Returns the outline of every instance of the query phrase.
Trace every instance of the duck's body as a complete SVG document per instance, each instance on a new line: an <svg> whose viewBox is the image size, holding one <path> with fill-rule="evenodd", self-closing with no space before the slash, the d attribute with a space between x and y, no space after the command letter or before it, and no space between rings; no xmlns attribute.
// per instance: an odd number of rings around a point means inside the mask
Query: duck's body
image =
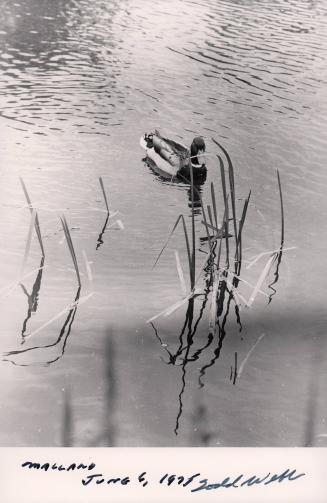
<svg viewBox="0 0 327 503"><path fill-rule="evenodd" d="M190 174L190 161L192 166L194 176L203 176L206 172L205 163L202 156L205 150L205 145L203 139L199 137L194 139L190 149L179 143L167 138L162 137L156 129L155 133L146 134L140 138L140 145L146 150L147 158L150 159L161 172L172 177L177 176L189 178Z"/></svg>

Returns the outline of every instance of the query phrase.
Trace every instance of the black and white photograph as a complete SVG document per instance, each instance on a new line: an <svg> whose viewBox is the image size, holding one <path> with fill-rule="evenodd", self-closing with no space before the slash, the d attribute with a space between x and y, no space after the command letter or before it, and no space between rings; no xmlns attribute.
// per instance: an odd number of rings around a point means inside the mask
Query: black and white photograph
<svg viewBox="0 0 327 503"><path fill-rule="evenodd" d="M0 447L158 448L327 447L327 342L326 338L327 204L327 65L327 2L319 0L0 0L0 237L0 379Z"/></svg>

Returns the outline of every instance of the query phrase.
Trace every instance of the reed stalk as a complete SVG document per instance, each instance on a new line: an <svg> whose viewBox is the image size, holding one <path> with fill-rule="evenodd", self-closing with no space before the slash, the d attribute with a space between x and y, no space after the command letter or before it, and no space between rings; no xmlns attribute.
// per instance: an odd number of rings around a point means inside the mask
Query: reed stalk
<svg viewBox="0 0 327 503"><path fill-rule="evenodd" d="M214 186L213 182L211 182L211 192L212 206L214 215L215 223L217 230L217 236L218 234L218 215L217 210L215 193Z"/></svg>
<svg viewBox="0 0 327 503"><path fill-rule="evenodd" d="M235 263L235 273L240 274L241 267L242 261L242 234L246 216L249 203L251 195L251 189L247 198L245 201L243 208L241 219L239 223L239 228L236 243Z"/></svg>
<svg viewBox="0 0 327 503"><path fill-rule="evenodd" d="M229 232L229 209L227 192L226 187L225 173L224 169L224 165L223 161L219 155L217 155L219 162L220 167L221 179L223 194L224 203L225 219L224 225L226 245L226 267L228 270L229 266L229 242L228 238Z"/></svg>
<svg viewBox="0 0 327 503"><path fill-rule="evenodd" d="M36 215L35 220L35 228L38 239L43 257L45 256L45 253L42 238L39 221L38 216L39 215ZM33 210L33 206L30 198L25 184L21 176L19 179L23 189L31 214L32 214Z"/></svg>
<svg viewBox="0 0 327 503"><path fill-rule="evenodd" d="M81 286L81 281L78 263L77 260L73 244L70 232L65 216L63 215L61 218L61 220L68 247L71 255L76 274L79 286Z"/></svg>
<svg viewBox="0 0 327 503"><path fill-rule="evenodd" d="M224 229L226 233L226 229L225 227L226 219L226 208L225 208L223 217L222 228L222 232L220 238L218 251L217 258L217 268L219 271L220 265L221 254L222 246L222 242L224 234Z"/></svg>
<svg viewBox="0 0 327 503"><path fill-rule="evenodd" d="M210 205L207 205L207 207L208 217L212 228L214 228L214 225L212 213Z"/></svg>
<svg viewBox="0 0 327 503"><path fill-rule="evenodd" d="M109 208L108 201L105 189L102 178L103 177L99 177L99 181L102 191L106 207L108 215L110 214Z"/></svg>
<svg viewBox="0 0 327 503"><path fill-rule="evenodd" d="M210 233L209 229L209 225L207 221L206 214L203 203L201 195L199 193L199 197L202 213L203 219L202 224L204 224L205 225L208 242L209 247L210 251L210 256L213 252L213 248L212 246Z"/></svg>
<svg viewBox="0 0 327 503"><path fill-rule="evenodd" d="M277 174L279 191L280 198L281 214L281 248L283 247L284 241L285 228L284 217L284 213L283 198L281 184L279 172L278 168L277 170Z"/></svg>
<svg viewBox="0 0 327 503"><path fill-rule="evenodd" d="M195 248L195 229L194 206L194 184L193 167L190 159L189 162L190 173L191 183L191 205L192 205L191 209L192 215L191 213L192 227L192 240L191 263L190 278L191 286L191 290L193 290L195 282L195 269L196 265ZM201 203L202 205L202 200Z"/></svg>
<svg viewBox="0 0 327 503"><path fill-rule="evenodd" d="M212 141L222 150L226 157L228 165L230 189L231 198L232 216L234 226L235 240L236 243L238 233L237 230L236 212L235 195L235 189L234 170L232 162L230 157L227 151L218 141L213 138L212 137ZM237 248L236 249L236 253L238 253Z"/></svg>

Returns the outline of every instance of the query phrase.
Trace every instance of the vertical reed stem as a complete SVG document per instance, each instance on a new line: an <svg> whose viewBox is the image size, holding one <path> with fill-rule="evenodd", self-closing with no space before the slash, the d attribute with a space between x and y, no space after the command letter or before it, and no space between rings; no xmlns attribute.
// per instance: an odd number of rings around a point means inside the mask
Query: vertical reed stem
<svg viewBox="0 0 327 503"><path fill-rule="evenodd" d="M190 275L191 289L192 291L195 285L195 229L194 208L194 181L193 168L191 160L189 160L189 164L191 181L191 201L192 209L191 207L192 213L192 243L191 268Z"/></svg>
<svg viewBox="0 0 327 503"><path fill-rule="evenodd" d="M280 196L281 214L281 249L284 243L284 234L285 230L284 223L284 213L283 198L282 194L281 183L280 178L279 171L277 168L277 172L279 191Z"/></svg>

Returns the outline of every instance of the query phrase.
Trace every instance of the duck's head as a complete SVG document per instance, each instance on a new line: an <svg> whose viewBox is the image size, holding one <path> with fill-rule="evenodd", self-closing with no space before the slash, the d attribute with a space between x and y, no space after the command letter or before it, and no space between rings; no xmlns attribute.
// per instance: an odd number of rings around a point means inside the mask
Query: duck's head
<svg viewBox="0 0 327 503"><path fill-rule="evenodd" d="M192 163L195 164L205 164L204 159L202 156L204 153L206 149L205 143L203 138L201 137L195 137L192 142L190 152L191 150Z"/></svg>

